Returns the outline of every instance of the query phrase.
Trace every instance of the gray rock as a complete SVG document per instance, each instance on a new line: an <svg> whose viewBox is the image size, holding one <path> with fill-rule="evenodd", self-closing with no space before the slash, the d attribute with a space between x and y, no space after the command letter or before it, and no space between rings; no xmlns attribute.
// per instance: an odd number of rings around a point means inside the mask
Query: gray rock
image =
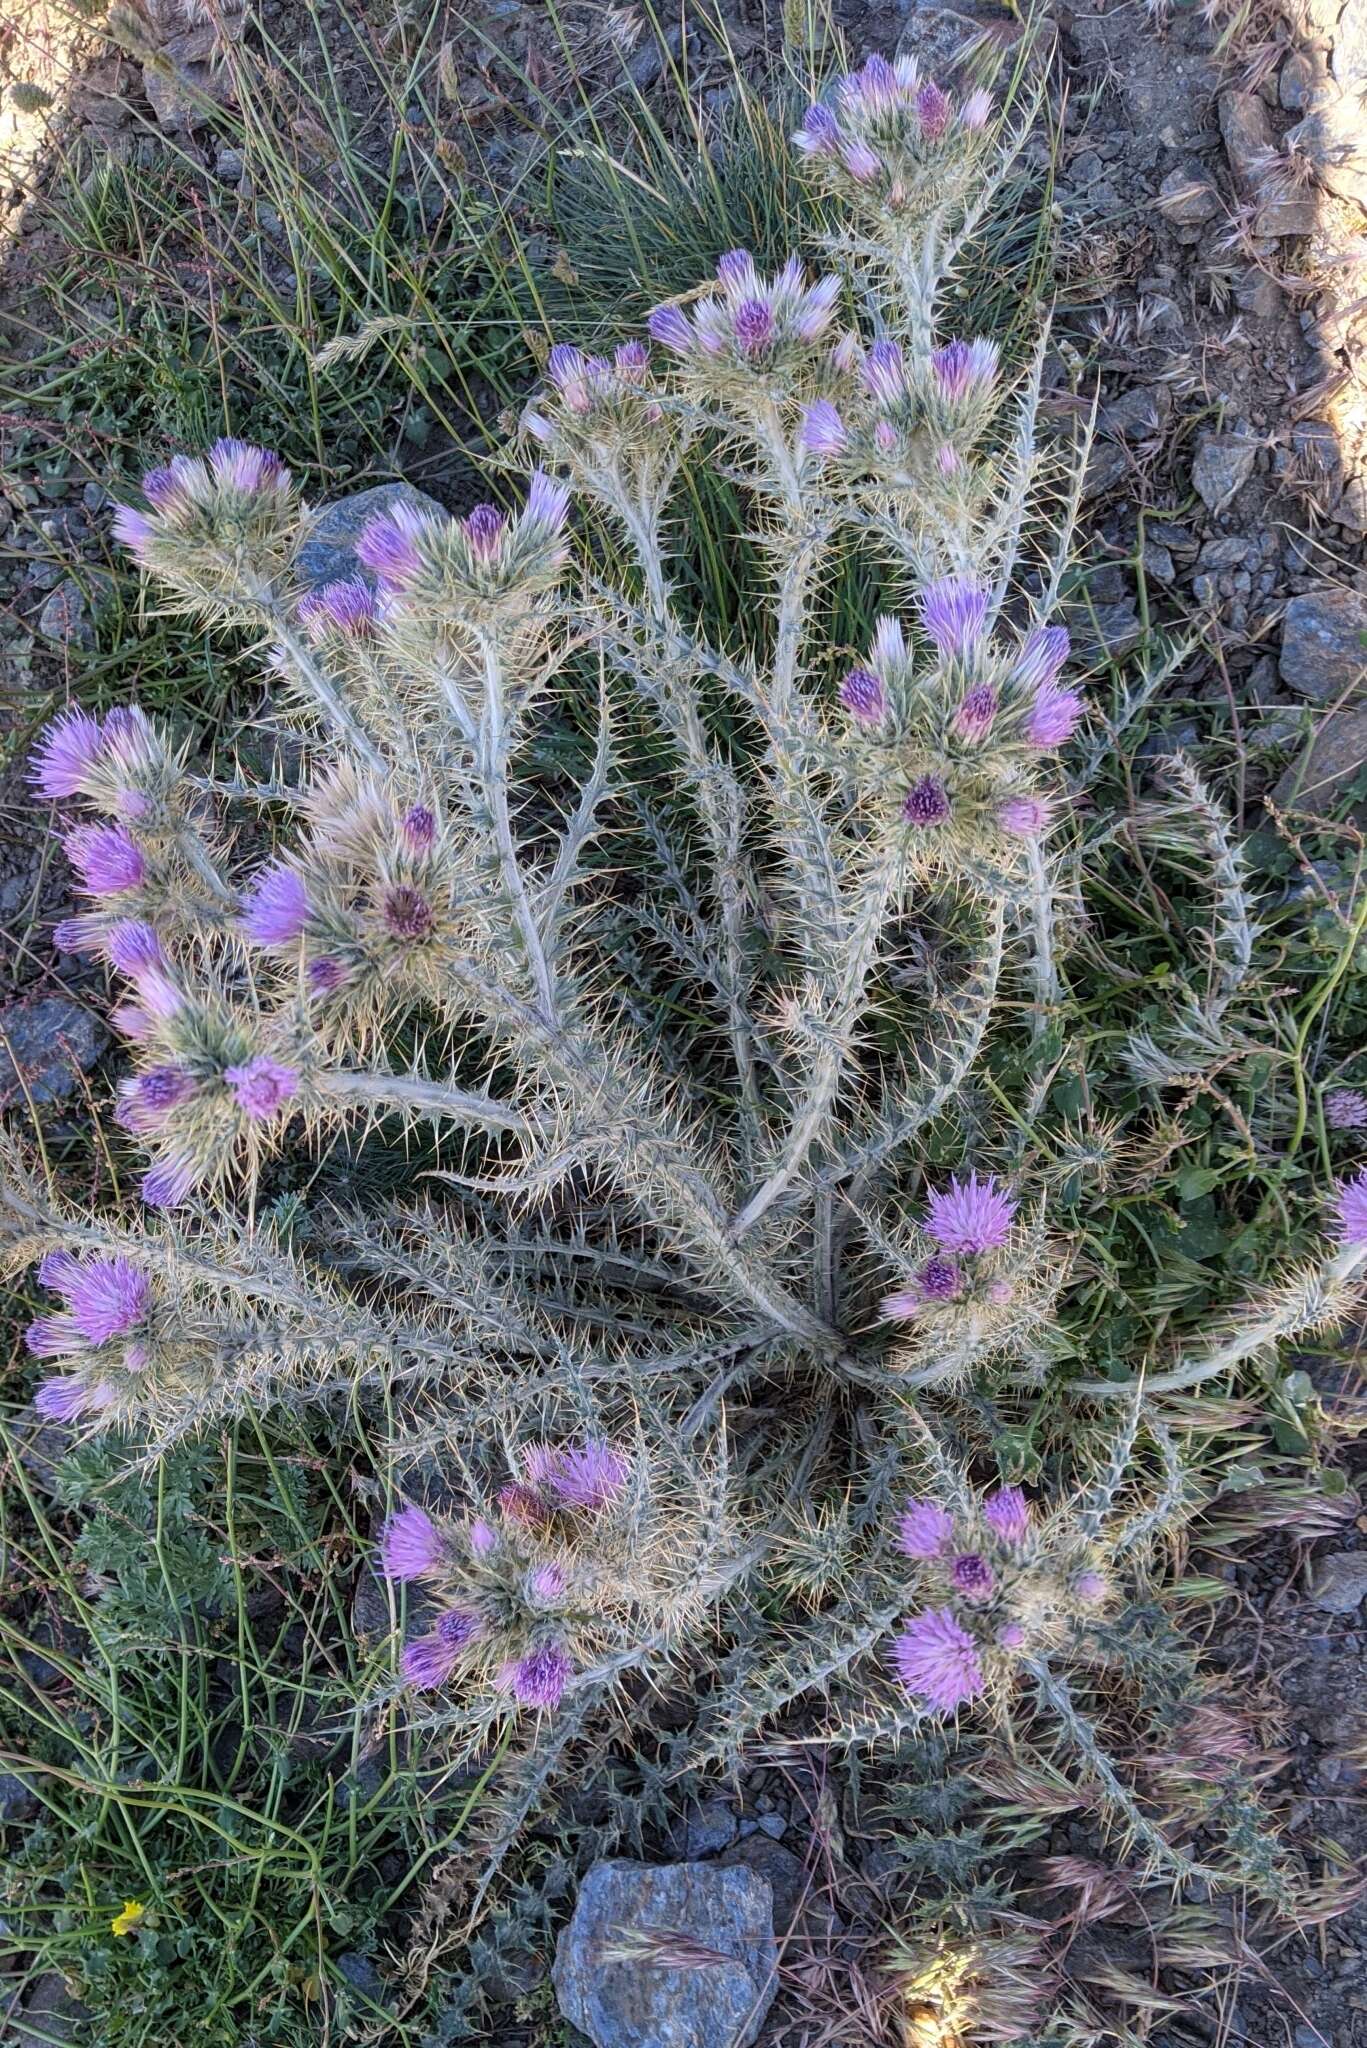
<svg viewBox="0 0 1367 2048"><path fill-rule="evenodd" d="M95 644L94 622L105 607L112 592L111 580L98 571L87 575L85 588L72 577L60 582L51 592L45 602L38 620L38 633L47 640L86 652L93 651Z"/></svg>
<svg viewBox="0 0 1367 2048"><path fill-rule="evenodd" d="M7 2005L4 2016L10 2021L10 2030L5 2037L11 2048L64 2048L89 2039L86 2024L90 2018L89 2011L68 1992L60 1974L51 1970L42 1974L29 1985L20 2014L15 2014Z"/></svg>
<svg viewBox="0 0 1367 2048"><path fill-rule="evenodd" d="M1166 176L1159 187L1158 204L1165 218L1175 226L1201 226L1220 213L1221 203L1218 191L1210 179L1197 166L1178 166Z"/></svg>
<svg viewBox="0 0 1367 2048"><path fill-rule="evenodd" d="M776 1992L777 1945L774 1938L772 1893L768 1882L752 1870L686 1863L655 1868L627 1861L605 1861L592 1866L581 1888L572 1919L559 1938L553 1976L561 2013L599 2048L751 2048ZM640 1949L628 1959L613 1960L614 1953L634 1941ZM683 1952L683 1961L669 1962L670 1948Z"/></svg>
<svg viewBox="0 0 1367 2048"><path fill-rule="evenodd" d="M843 1925L799 1856L764 1833L757 1832L738 1842L718 1860L724 1867L748 1869L765 1879L772 1893L774 1927L781 1939L793 1932L812 1941L843 1931Z"/></svg>
<svg viewBox="0 0 1367 2048"><path fill-rule="evenodd" d="M1210 511L1217 514L1227 507L1252 474L1258 448L1252 438L1231 434L1211 434L1203 437L1198 446L1192 469L1193 486Z"/></svg>
<svg viewBox="0 0 1367 2048"><path fill-rule="evenodd" d="M1328 190L1367 210L1367 111L1355 95L1345 94L1329 103L1318 105L1286 134L1286 146L1311 158L1318 181Z"/></svg>
<svg viewBox="0 0 1367 2048"><path fill-rule="evenodd" d="M1273 238L1310 233L1316 224L1315 196L1286 190L1279 171L1277 146L1267 106L1257 94L1230 90L1219 97L1219 123L1230 165L1241 194L1256 204L1254 235Z"/></svg>
<svg viewBox="0 0 1367 2048"><path fill-rule="evenodd" d="M1274 800L1281 808L1294 805L1322 815L1333 808L1341 791L1362 776L1367 768L1367 705L1332 710L1318 724L1306 754L1285 772L1274 790Z"/></svg>
<svg viewBox="0 0 1367 2048"><path fill-rule="evenodd" d="M1344 589L1326 589L1294 597L1287 604L1279 663L1282 680L1298 694L1320 704L1330 704L1354 691L1367 671L1367 595Z"/></svg>
<svg viewBox="0 0 1367 2048"><path fill-rule="evenodd" d="M94 1016L76 1004L62 997L46 997L14 1003L0 1012L0 1108L30 1099L37 1103L57 1102L76 1090L80 1074L94 1065L108 1041L108 1034Z"/></svg>
<svg viewBox="0 0 1367 2048"><path fill-rule="evenodd" d="M1323 53L1317 50L1304 49L1293 51L1284 64L1279 79L1280 106L1289 111L1305 111L1313 105L1317 97L1327 90L1331 92L1328 70Z"/></svg>
<svg viewBox="0 0 1367 2048"><path fill-rule="evenodd" d="M690 1809L684 1818L683 1839L685 1857L691 1860L714 1854L728 1847L736 1839L737 1823L733 1808L723 1800L708 1800Z"/></svg>
<svg viewBox="0 0 1367 2048"><path fill-rule="evenodd" d="M401 481L356 492L317 509L307 539L295 559L296 573L307 590L315 590L326 583L360 575L373 585L374 579L356 560L355 544L367 521L399 502L445 518L445 509L431 498Z"/></svg>
<svg viewBox="0 0 1367 2048"><path fill-rule="evenodd" d="M39 1812L41 1804L27 1779L4 1771L0 1776L0 1826L31 1820Z"/></svg>
<svg viewBox="0 0 1367 2048"><path fill-rule="evenodd" d="M1273 319L1282 309L1284 294L1275 279L1255 265L1236 274L1234 281L1234 298L1240 310L1258 319Z"/></svg>
<svg viewBox="0 0 1367 2048"><path fill-rule="evenodd" d="M1170 585L1176 580L1176 567L1170 550L1160 542L1151 541L1146 535L1144 544L1143 563L1146 575L1162 583Z"/></svg>
<svg viewBox="0 0 1367 2048"><path fill-rule="evenodd" d="M1316 1560L1310 1587L1310 1596L1314 1604L1323 1611L1344 1614L1354 1612L1367 1597L1367 1550L1331 1553Z"/></svg>
<svg viewBox="0 0 1367 2048"><path fill-rule="evenodd" d="M1367 533L1367 476L1357 475L1349 479L1334 510L1334 516L1339 524L1349 532L1357 534Z"/></svg>

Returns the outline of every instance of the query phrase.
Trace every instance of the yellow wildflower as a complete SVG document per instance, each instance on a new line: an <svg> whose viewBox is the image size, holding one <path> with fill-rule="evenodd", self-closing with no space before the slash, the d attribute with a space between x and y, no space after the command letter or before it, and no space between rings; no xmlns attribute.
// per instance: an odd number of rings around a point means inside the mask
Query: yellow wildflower
<svg viewBox="0 0 1367 2048"><path fill-rule="evenodd" d="M139 1900L126 1900L121 1911L115 1916L111 1923L111 1931L117 1936L129 1935L139 1924L145 1916L146 1908Z"/></svg>

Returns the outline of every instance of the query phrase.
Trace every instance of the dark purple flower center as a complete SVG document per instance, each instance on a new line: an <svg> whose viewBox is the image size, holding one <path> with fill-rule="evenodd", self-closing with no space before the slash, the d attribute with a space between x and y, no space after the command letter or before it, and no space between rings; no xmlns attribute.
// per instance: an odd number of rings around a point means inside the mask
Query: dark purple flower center
<svg viewBox="0 0 1367 2048"><path fill-rule="evenodd" d="M437 1620L436 1633L443 1646L450 1651L460 1650L479 1633L480 1626L478 1617L469 1611L456 1608L445 1613Z"/></svg>
<svg viewBox="0 0 1367 2048"><path fill-rule="evenodd" d="M968 1553L956 1557L953 1564L951 1575L955 1588L967 1597L983 1597L990 1593L995 1583L995 1578L991 1567L979 1553Z"/></svg>
<svg viewBox="0 0 1367 2048"><path fill-rule="evenodd" d="M424 804L415 804L406 811L402 820L402 830L410 845L417 851L426 851L435 840L436 822L433 812Z"/></svg>
<svg viewBox="0 0 1367 2048"><path fill-rule="evenodd" d="M742 302L736 309L733 319L733 329L737 343L745 353L753 355L762 352L772 341L774 330L773 314L768 304L761 300L750 299Z"/></svg>
<svg viewBox="0 0 1367 2048"><path fill-rule="evenodd" d="M902 816L907 822L920 826L927 826L944 822L950 815L950 801L942 781L927 775L917 782L908 792L902 807Z"/></svg>
<svg viewBox="0 0 1367 2048"><path fill-rule="evenodd" d="M922 1293L931 1300L950 1300L959 1292L960 1278L958 1268L952 1260L932 1256L922 1268L919 1277L919 1285Z"/></svg>
<svg viewBox="0 0 1367 2048"><path fill-rule="evenodd" d="M481 559L488 560L497 550L505 524L504 517L495 506L486 503L476 506L464 521L464 532L473 553Z"/></svg>
<svg viewBox="0 0 1367 2048"><path fill-rule="evenodd" d="M435 917L432 907L422 892L410 885L400 884L388 889L383 902L384 923L391 935L413 942L422 942L431 937L435 924Z"/></svg>

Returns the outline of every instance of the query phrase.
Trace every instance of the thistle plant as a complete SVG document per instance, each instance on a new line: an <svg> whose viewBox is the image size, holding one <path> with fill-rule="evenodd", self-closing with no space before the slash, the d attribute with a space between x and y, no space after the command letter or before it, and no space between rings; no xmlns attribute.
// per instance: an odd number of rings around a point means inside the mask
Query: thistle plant
<svg viewBox="0 0 1367 2048"><path fill-rule="evenodd" d="M1003 994L1048 1008L1073 793L1061 755L1090 711L1057 610L1082 459L1039 431L1042 333L1023 352L954 328L952 285L1031 124L1032 105L950 95L907 62L871 58L806 113L795 149L832 209L824 269L796 255L768 276L743 249L720 252L714 276L600 356L557 341L507 457L512 499L451 517L396 505L362 531L354 575L307 590L297 566L315 516L276 455L232 439L152 468L116 531L171 608L243 634L261 653L289 776L225 779L135 707L63 714L35 753L34 789L55 807L82 903L57 936L116 977L112 1022L128 1046L115 1120L140 1162L142 1215L89 1215L16 1154L3 1203L6 1254L44 1293L31 1333L44 1415L123 1434L145 1459L245 1402L390 1398L396 1493L377 1565L415 1610L391 1647L395 1678L427 1738L469 1755L510 1726L509 1825L624 1678L722 1648L701 1691L695 1753L726 1756L811 1693L839 1700L834 1739L879 1741L930 1715L1038 1710L1147 1852L1182 1860L1116 1768L1073 1688L1125 1663L1126 1629L1152 1596L1151 1549L1187 1508L1186 1480L1163 1419L1115 1379L1075 1380L1083 1451L1047 1506L990 1480L1002 1416L1066 1355L1058 1316L1074 1253L1049 1206L1060 1175L1104 1169L1115 1133L1094 1119L1042 1158L1029 1143L1042 1083L1007 1127L972 1092ZM693 602L680 503L682 466L706 464L741 491L760 565L752 630L736 645ZM1346 1307L1367 1254L1367 1175L1339 1191L1340 1250L1230 1318L1228 1338L1166 1379L1189 1386ZM428 1170L423 1193L377 1203L322 1181L309 1234L292 1242L273 1202L290 1167L409 1147ZM851 557L877 582L879 613L862 645L838 645L830 582ZM670 762L669 788L632 787L627 733L644 717ZM898 983L917 932L936 939L921 1001ZM1231 917L1243 883L1228 848L1215 847L1216 886ZM1122 1422L1092 1425L1088 1403L1120 1398ZM1206 1014L1225 1029L1237 973Z"/></svg>

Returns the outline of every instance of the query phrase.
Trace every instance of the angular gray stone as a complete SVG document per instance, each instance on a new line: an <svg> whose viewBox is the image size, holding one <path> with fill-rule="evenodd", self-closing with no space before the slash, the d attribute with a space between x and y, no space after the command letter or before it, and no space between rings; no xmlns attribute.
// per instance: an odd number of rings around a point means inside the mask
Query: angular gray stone
<svg viewBox="0 0 1367 2048"><path fill-rule="evenodd" d="M1316 202L1313 193L1300 194L1287 190L1279 173L1277 144L1266 103L1256 94L1231 90L1219 95L1220 128L1233 175L1242 195L1257 206L1253 232L1260 237L1277 237L1310 233L1316 223Z"/></svg>
<svg viewBox="0 0 1367 2048"><path fill-rule="evenodd" d="M1212 182L1197 166L1180 166L1168 173L1159 186L1158 205L1165 218L1176 227L1199 227L1212 219L1221 211L1220 195Z"/></svg>
<svg viewBox="0 0 1367 2048"><path fill-rule="evenodd" d="M736 1816L731 1806L723 1800L708 1800L690 1809L685 1816L683 1834L685 1855L689 1860L714 1854L726 1848L735 1840L737 1832Z"/></svg>
<svg viewBox="0 0 1367 2048"><path fill-rule="evenodd" d="M1322 815L1332 810L1342 789L1351 784L1367 770L1367 704L1356 707L1347 706L1327 714L1318 724L1307 754L1286 770L1275 788L1273 801L1281 808L1293 805Z"/></svg>
<svg viewBox="0 0 1367 2048"><path fill-rule="evenodd" d="M1327 189L1367 210L1367 108L1355 95L1344 95L1330 103L1318 105L1288 132L1284 143L1311 158L1319 182Z"/></svg>
<svg viewBox="0 0 1367 2048"><path fill-rule="evenodd" d="M691 1863L654 1867L626 1861L605 1861L592 1866L581 1888L572 1919L559 1938L553 1976L561 2013L599 2048L751 2048L776 1992L777 1945L774 1938L772 1893L768 1882L752 1870ZM613 1952L634 1939L642 1951L625 1960L612 1960ZM668 1957L671 1940L687 1959L671 1966Z"/></svg>
<svg viewBox="0 0 1367 2048"><path fill-rule="evenodd" d="M1198 446L1192 469L1193 486L1210 511L1217 514L1227 507L1253 473L1258 448L1252 438L1230 434L1212 434L1204 436Z"/></svg>
<svg viewBox="0 0 1367 2048"><path fill-rule="evenodd" d="M1367 1596L1367 1549L1353 1552L1332 1553L1318 1559L1314 1567L1309 1595L1316 1606L1326 1612L1345 1614L1355 1612Z"/></svg>
<svg viewBox="0 0 1367 2048"><path fill-rule="evenodd" d="M59 1972L51 1971L42 1974L29 1985L20 2014L16 2014L7 2006L4 2011L10 2022L10 2031L4 2037L10 2048L60 2048L89 2039L86 2023L90 2018L89 2010L69 1993Z"/></svg>
<svg viewBox="0 0 1367 2048"><path fill-rule="evenodd" d="M0 1108L31 1099L38 1104L64 1099L77 1089L80 1073L92 1067L108 1041L108 1033L90 1012L61 997L46 997L14 1003L0 1012Z"/></svg>
<svg viewBox="0 0 1367 2048"><path fill-rule="evenodd" d="M112 582L99 571L87 576L86 587L72 578L67 578L53 589L44 603L38 622L38 633L47 640L84 651L92 651L95 644L94 620L104 608L112 591Z"/></svg>
<svg viewBox="0 0 1367 2048"><path fill-rule="evenodd" d="M1318 704L1329 704L1345 698L1360 686L1367 671L1367 596L1352 590L1327 589L1294 597L1287 604L1279 662L1281 678L1292 690Z"/></svg>
<svg viewBox="0 0 1367 2048"><path fill-rule="evenodd" d="M329 582L360 576L373 585L375 578L356 561L355 544L364 526L376 515L399 503L446 518L445 508L404 481L372 487L317 508L308 535L295 560L295 570L305 589L314 590Z"/></svg>

